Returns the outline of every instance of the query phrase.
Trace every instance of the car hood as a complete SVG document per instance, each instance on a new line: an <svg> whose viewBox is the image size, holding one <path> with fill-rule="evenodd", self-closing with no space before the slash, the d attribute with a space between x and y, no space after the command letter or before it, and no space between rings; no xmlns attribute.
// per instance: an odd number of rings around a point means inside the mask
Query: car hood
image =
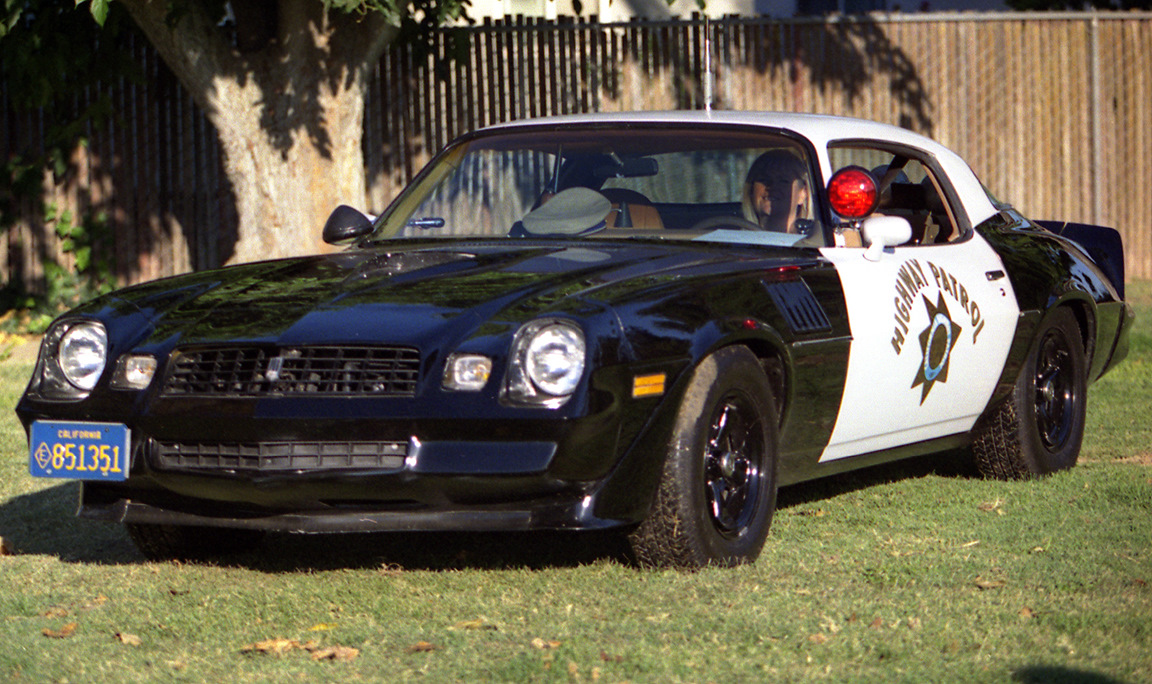
<svg viewBox="0 0 1152 684"><path fill-rule="evenodd" d="M764 260L765 254L710 245L574 242L557 245L472 243L423 244L347 251L334 254L255 263L170 278L121 290L98 302L122 316L145 319L149 332L138 343L196 344L232 340L273 341L281 344L329 342L338 343L370 342L386 338L416 342L449 326L465 333L485 321L503 320L511 324L552 311L575 315L609 306L616 297L634 298L641 290L663 286L685 271L711 264ZM796 260L779 253L772 261Z"/></svg>

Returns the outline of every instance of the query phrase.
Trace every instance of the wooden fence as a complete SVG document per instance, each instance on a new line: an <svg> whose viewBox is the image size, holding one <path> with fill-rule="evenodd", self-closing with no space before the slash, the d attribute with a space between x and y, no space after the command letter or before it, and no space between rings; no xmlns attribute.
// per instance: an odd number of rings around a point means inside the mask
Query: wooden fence
<svg viewBox="0 0 1152 684"><path fill-rule="evenodd" d="M746 18L601 24L591 21L545 22L515 18L437 34L431 52L395 48L383 57L369 87L364 143L369 190L364 207L379 211L435 151L459 133L487 124L547 114L642 109L702 108L706 64L715 74L714 109L805 111L851 115L898 124L934 137L964 155L994 194L1011 200L1029 216L1112 225L1124 234L1129 278L1152 278L1152 49L1152 13L971 14L967 13L847 17L777 21ZM116 103L127 122L94 131L69 175L50 189L56 204L79 211L91 206L109 206L112 235L102 247L114 260L117 279L125 283L220 265L218 242L236 231L230 191L220 171L220 153L211 127L146 44L132 46L149 75L144 84L116 84ZM69 263L49 225L30 212L2 238L0 261L7 279L42 288L44 259ZM38 129L35 117L18 117L0 100L1 154L26 142Z"/></svg>

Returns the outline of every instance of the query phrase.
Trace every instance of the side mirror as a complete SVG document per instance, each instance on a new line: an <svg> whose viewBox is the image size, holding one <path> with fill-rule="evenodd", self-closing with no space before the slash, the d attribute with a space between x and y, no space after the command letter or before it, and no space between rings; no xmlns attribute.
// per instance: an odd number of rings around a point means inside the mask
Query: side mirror
<svg viewBox="0 0 1152 684"><path fill-rule="evenodd" d="M896 246L909 241L912 235L911 225L906 218L894 216L874 216L863 220L861 224L861 232L864 239L869 245L864 254L865 258L871 261L878 261L886 248Z"/></svg>
<svg viewBox="0 0 1152 684"><path fill-rule="evenodd" d="M372 230L372 221L365 214L347 205L339 205L333 211L324 225L322 237L326 243L335 245L346 244L369 234Z"/></svg>

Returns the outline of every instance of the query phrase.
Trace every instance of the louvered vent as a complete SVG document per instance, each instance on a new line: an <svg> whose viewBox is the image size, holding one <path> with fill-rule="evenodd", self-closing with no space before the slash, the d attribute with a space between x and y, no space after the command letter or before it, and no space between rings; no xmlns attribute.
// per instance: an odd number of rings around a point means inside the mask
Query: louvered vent
<svg viewBox="0 0 1152 684"><path fill-rule="evenodd" d="M769 283L765 286L774 303L789 325L795 332L806 333L829 330L831 326L827 316L807 284L802 279L797 281Z"/></svg>

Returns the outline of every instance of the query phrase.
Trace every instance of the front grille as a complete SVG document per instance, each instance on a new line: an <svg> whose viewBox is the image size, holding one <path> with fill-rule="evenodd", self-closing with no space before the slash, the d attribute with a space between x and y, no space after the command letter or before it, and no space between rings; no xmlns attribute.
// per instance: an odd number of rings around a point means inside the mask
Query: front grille
<svg viewBox="0 0 1152 684"><path fill-rule="evenodd" d="M275 471L370 469L398 470L403 467L408 447L407 442L340 442L318 441L285 441L253 443L178 443L156 442L153 453L160 468L171 470L200 471L238 470Z"/></svg>
<svg viewBox="0 0 1152 684"><path fill-rule="evenodd" d="M273 395L414 396L419 376L419 351L405 347L348 347L326 346L285 348L253 347L203 348L179 350L173 354L163 389L165 396L245 397Z"/></svg>

